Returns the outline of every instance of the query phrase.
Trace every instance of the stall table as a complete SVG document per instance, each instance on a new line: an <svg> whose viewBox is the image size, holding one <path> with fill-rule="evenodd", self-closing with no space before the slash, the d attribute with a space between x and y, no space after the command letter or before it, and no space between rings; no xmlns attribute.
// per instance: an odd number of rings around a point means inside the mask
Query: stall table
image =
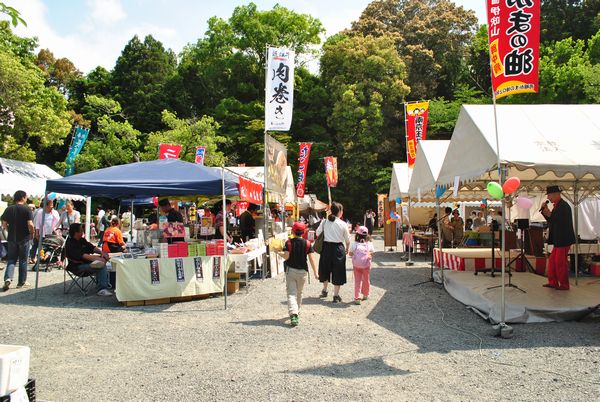
<svg viewBox="0 0 600 402"><path fill-rule="evenodd" d="M264 262L262 257L266 254L266 246L263 246L256 249L246 253L242 254L234 254L232 253L228 254L228 267L232 264L234 264L234 273L244 274L244 280L240 279L238 281L243 283L247 287L249 279L249 264L251 261L256 271L257 264L261 270L264 269ZM231 282L231 278L227 281Z"/></svg>

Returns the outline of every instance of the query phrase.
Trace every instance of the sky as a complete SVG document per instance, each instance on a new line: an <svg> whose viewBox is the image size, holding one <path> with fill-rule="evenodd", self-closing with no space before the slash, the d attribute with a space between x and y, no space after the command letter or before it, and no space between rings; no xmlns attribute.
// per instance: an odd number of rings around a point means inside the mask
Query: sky
<svg viewBox="0 0 600 402"><path fill-rule="evenodd" d="M136 33L141 39L149 34L162 42L164 46L178 53L189 43L194 43L203 36L207 28L207 21L212 15L228 20L236 6L247 4L251 1L217 0L67 0L3 0L5 4L18 8L28 27L18 26L15 31L19 36L37 37L41 48L49 48L57 58L65 57L71 60L80 71L87 73L98 66L111 70L125 45ZM326 37L350 27L352 22L357 19L371 0L253 0L259 10L269 10L277 3L296 12L309 14L321 21L326 29ZM485 0L454 0L458 4L475 11L481 23L485 20Z"/></svg>

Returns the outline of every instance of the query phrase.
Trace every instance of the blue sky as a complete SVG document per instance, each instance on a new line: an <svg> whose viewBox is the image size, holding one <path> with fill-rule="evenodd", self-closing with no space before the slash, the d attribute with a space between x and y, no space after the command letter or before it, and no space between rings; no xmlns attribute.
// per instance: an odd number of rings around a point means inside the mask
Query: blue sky
<svg viewBox="0 0 600 402"><path fill-rule="evenodd" d="M178 54L186 44L194 42L204 35L207 27L206 22L212 15L227 19L237 6L246 4L250 1L216 0L32 0L4 0L5 4L18 8L29 26L16 28L19 35L38 37L41 47L48 48L58 57L67 57L85 74L98 65L111 69L126 43L136 34L141 37L151 34ZM253 0L260 10L270 9L278 3L297 12L310 14L322 21L328 37L351 25L370 2L369 0L281 0L277 1ZM476 12L481 23L485 18L485 0L455 0L456 3Z"/></svg>

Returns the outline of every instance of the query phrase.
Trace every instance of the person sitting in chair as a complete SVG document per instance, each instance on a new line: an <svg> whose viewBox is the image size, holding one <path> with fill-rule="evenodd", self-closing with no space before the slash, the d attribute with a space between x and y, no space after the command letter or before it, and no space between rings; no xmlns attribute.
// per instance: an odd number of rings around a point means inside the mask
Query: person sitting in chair
<svg viewBox="0 0 600 402"><path fill-rule="evenodd" d="M66 269L78 276L88 273L95 274L99 290L97 294L100 296L111 296L114 294L108 289L109 285L109 276L106 264L109 259L109 255L97 247L87 241L84 237L84 230L82 224L78 223L72 223L69 228L69 237L66 242L65 249L65 254L68 261L68 265Z"/></svg>
<svg viewBox="0 0 600 402"><path fill-rule="evenodd" d="M109 253L116 253L124 251L126 246L123 237L122 233L119 227L120 223L118 217L114 216L110 222L111 226L105 230L103 240L102 247L102 251Z"/></svg>

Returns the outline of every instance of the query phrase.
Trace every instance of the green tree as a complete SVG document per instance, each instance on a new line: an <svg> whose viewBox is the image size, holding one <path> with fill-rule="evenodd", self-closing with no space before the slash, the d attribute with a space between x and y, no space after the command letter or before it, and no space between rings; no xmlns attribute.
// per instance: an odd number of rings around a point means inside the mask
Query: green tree
<svg viewBox="0 0 600 402"><path fill-rule="evenodd" d="M540 35L543 43L554 42L569 38L587 40L600 29L600 0L542 0L541 7Z"/></svg>
<svg viewBox="0 0 600 402"><path fill-rule="evenodd" d="M4 14L8 16L11 20L12 25L15 27L20 23L24 25L24 26L28 26L27 25L26 21L22 19L18 10L12 7L8 6L4 3L0 1L0 14Z"/></svg>
<svg viewBox="0 0 600 402"><path fill-rule="evenodd" d="M21 160L34 161L39 158L43 162L43 153L54 146L60 145L70 130L69 115L66 110L66 99L54 88L49 88L44 85L44 78L42 72L33 62L32 45L35 41L16 37L12 34L7 22L3 21L0 24L0 156Z"/></svg>
<svg viewBox="0 0 600 402"><path fill-rule="evenodd" d="M180 144L182 147L179 159L193 162L195 158L195 154L196 146L206 146L205 164L211 166L220 166L224 164L225 160L223 153L219 151L219 144L225 141L224 137L217 135L219 125L212 117L204 116L200 119L180 119L172 112L166 110L162 112L162 121L168 129L163 131L155 132L149 135L144 149L143 158L147 160L152 160L157 158L160 143L173 144Z"/></svg>
<svg viewBox="0 0 600 402"><path fill-rule="evenodd" d="M404 98L410 90L403 80L406 76L406 68L396 49L393 38L387 36L375 37L349 36L341 34L331 38L325 43L321 60L321 74L326 88L333 102L333 108L328 121L334 137L335 156L339 157L338 161L340 186L343 192L333 191L334 198L341 200L347 206L349 215L358 216L362 210L375 202L376 189L373 183L379 166L388 164L390 160L384 155L392 149L398 152L401 139L398 127Z"/></svg>
<svg viewBox="0 0 600 402"><path fill-rule="evenodd" d="M394 38L398 52L409 68L407 82L411 89L410 99L421 99L439 96L450 97L463 74L469 45L477 26L477 19L474 12L455 5L451 0L378 0L369 4L360 17L352 26L352 31L362 35L389 36Z"/></svg>
<svg viewBox="0 0 600 402"><path fill-rule="evenodd" d="M69 59L65 58L56 59L51 51L47 49L41 49L36 58L35 63L42 71L46 79L46 85L56 87L63 95L68 96L69 94L69 88L74 81L81 78L82 74Z"/></svg>
<svg viewBox="0 0 600 402"><path fill-rule="evenodd" d="M169 100L166 95L166 84L172 79L176 72L176 56L171 50L165 50L161 43L150 35L145 37L143 42L135 35L125 47L117 61L112 74L112 97L121 104L124 112L133 126L145 133L162 129L161 116L161 111L169 107Z"/></svg>

